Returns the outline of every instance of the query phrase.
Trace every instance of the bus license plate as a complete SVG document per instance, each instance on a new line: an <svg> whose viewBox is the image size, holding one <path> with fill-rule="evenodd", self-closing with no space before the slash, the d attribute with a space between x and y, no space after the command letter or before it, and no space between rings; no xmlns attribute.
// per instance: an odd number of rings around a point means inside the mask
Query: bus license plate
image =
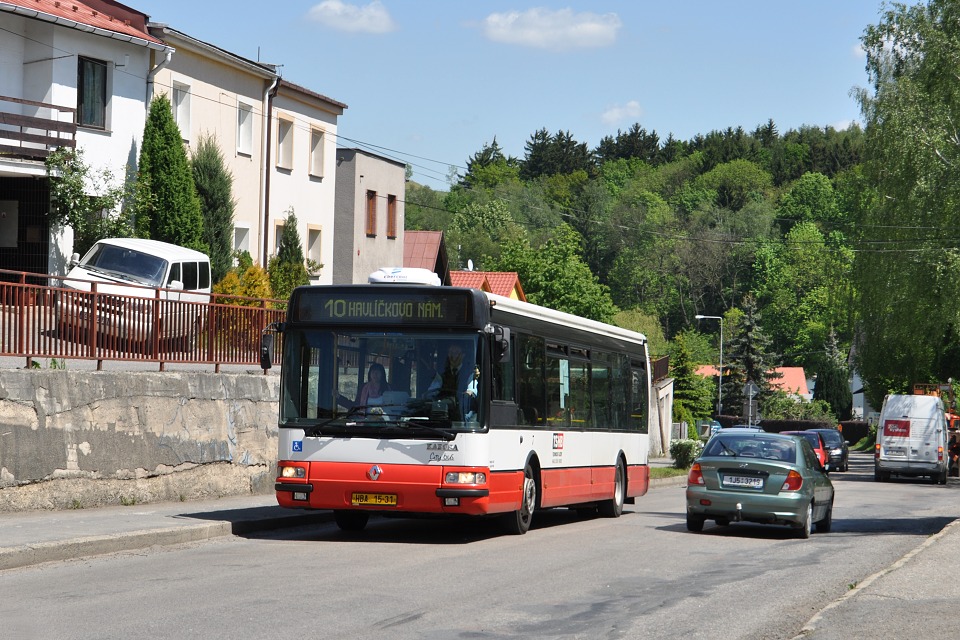
<svg viewBox="0 0 960 640"><path fill-rule="evenodd" d="M739 476L726 476L723 482L725 486L729 486L755 488L763 488L763 479L759 477Z"/></svg>
<svg viewBox="0 0 960 640"><path fill-rule="evenodd" d="M355 505L393 506L397 506L397 494L381 494L359 493L352 493L352 504Z"/></svg>

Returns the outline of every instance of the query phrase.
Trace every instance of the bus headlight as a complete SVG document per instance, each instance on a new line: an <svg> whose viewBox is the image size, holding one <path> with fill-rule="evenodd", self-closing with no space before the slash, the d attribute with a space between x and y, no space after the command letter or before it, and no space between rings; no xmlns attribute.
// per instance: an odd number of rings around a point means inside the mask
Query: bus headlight
<svg viewBox="0 0 960 640"><path fill-rule="evenodd" d="M293 466L281 465L279 469L279 476L285 478L305 478L306 470L303 466Z"/></svg>
<svg viewBox="0 0 960 640"><path fill-rule="evenodd" d="M445 476L445 483L450 484L486 484L486 474L483 472L447 472Z"/></svg>

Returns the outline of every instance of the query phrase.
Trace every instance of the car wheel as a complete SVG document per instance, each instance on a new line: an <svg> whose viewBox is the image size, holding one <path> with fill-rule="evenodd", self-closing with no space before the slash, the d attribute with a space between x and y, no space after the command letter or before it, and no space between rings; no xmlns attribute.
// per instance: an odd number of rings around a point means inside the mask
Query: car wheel
<svg viewBox="0 0 960 640"><path fill-rule="evenodd" d="M531 526L532 518L538 502L538 487L531 464L527 463L524 470L521 504L519 509L504 516L504 523L509 533L519 535L525 534Z"/></svg>
<svg viewBox="0 0 960 640"><path fill-rule="evenodd" d="M688 531L693 532L700 532L703 530L705 519L699 516L695 516L688 513L686 520L686 526Z"/></svg>
<svg viewBox="0 0 960 640"><path fill-rule="evenodd" d="M816 529L817 533L829 533L832 528L832 520L833 498L831 499L824 516L821 520L816 523Z"/></svg>
<svg viewBox="0 0 960 640"><path fill-rule="evenodd" d="M807 505L805 516L797 533L797 536L802 539L808 539L812 532L812 502Z"/></svg>
<svg viewBox="0 0 960 640"><path fill-rule="evenodd" d="M369 518L369 513L362 511L340 510L335 510L334 513L335 522L341 530L349 532L355 532L362 531L365 527Z"/></svg>
<svg viewBox="0 0 960 640"><path fill-rule="evenodd" d="M626 478L625 471L622 459L618 459L615 472L615 478L614 495L612 499L600 503L598 507L600 515L604 517L617 518L622 514L623 506L625 501L626 485Z"/></svg>

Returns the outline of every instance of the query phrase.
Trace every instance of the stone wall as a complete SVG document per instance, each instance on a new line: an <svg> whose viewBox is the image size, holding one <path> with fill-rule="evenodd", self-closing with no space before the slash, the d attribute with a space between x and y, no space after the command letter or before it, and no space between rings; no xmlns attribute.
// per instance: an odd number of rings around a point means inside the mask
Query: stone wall
<svg viewBox="0 0 960 640"><path fill-rule="evenodd" d="M179 372L125 372L18 369L0 371L0 511L74 508L167 500L184 500L229 495L272 493L277 447L279 377L274 375Z"/></svg>

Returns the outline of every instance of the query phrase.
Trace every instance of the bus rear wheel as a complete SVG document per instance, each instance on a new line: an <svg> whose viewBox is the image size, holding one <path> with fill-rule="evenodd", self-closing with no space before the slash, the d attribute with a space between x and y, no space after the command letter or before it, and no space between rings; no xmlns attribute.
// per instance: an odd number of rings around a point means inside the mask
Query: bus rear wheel
<svg viewBox="0 0 960 640"><path fill-rule="evenodd" d="M604 517L617 518L622 514L626 490L626 476L622 458L618 459L615 472L615 480L614 495L612 499L601 502L598 506L600 515Z"/></svg>
<svg viewBox="0 0 960 640"><path fill-rule="evenodd" d="M351 532L355 532L362 531L365 527L369 519L369 514L363 511L341 510L334 510L334 516L336 523L341 530Z"/></svg>
<svg viewBox="0 0 960 640"><path fill-rule="evenodd" d="M531 525L534 511L538 502L538 487L531 464L527 463L524 470L521 504L519 509L504 516L504 523L508 532L512 534L521 535L526 533Z"/></svg>

